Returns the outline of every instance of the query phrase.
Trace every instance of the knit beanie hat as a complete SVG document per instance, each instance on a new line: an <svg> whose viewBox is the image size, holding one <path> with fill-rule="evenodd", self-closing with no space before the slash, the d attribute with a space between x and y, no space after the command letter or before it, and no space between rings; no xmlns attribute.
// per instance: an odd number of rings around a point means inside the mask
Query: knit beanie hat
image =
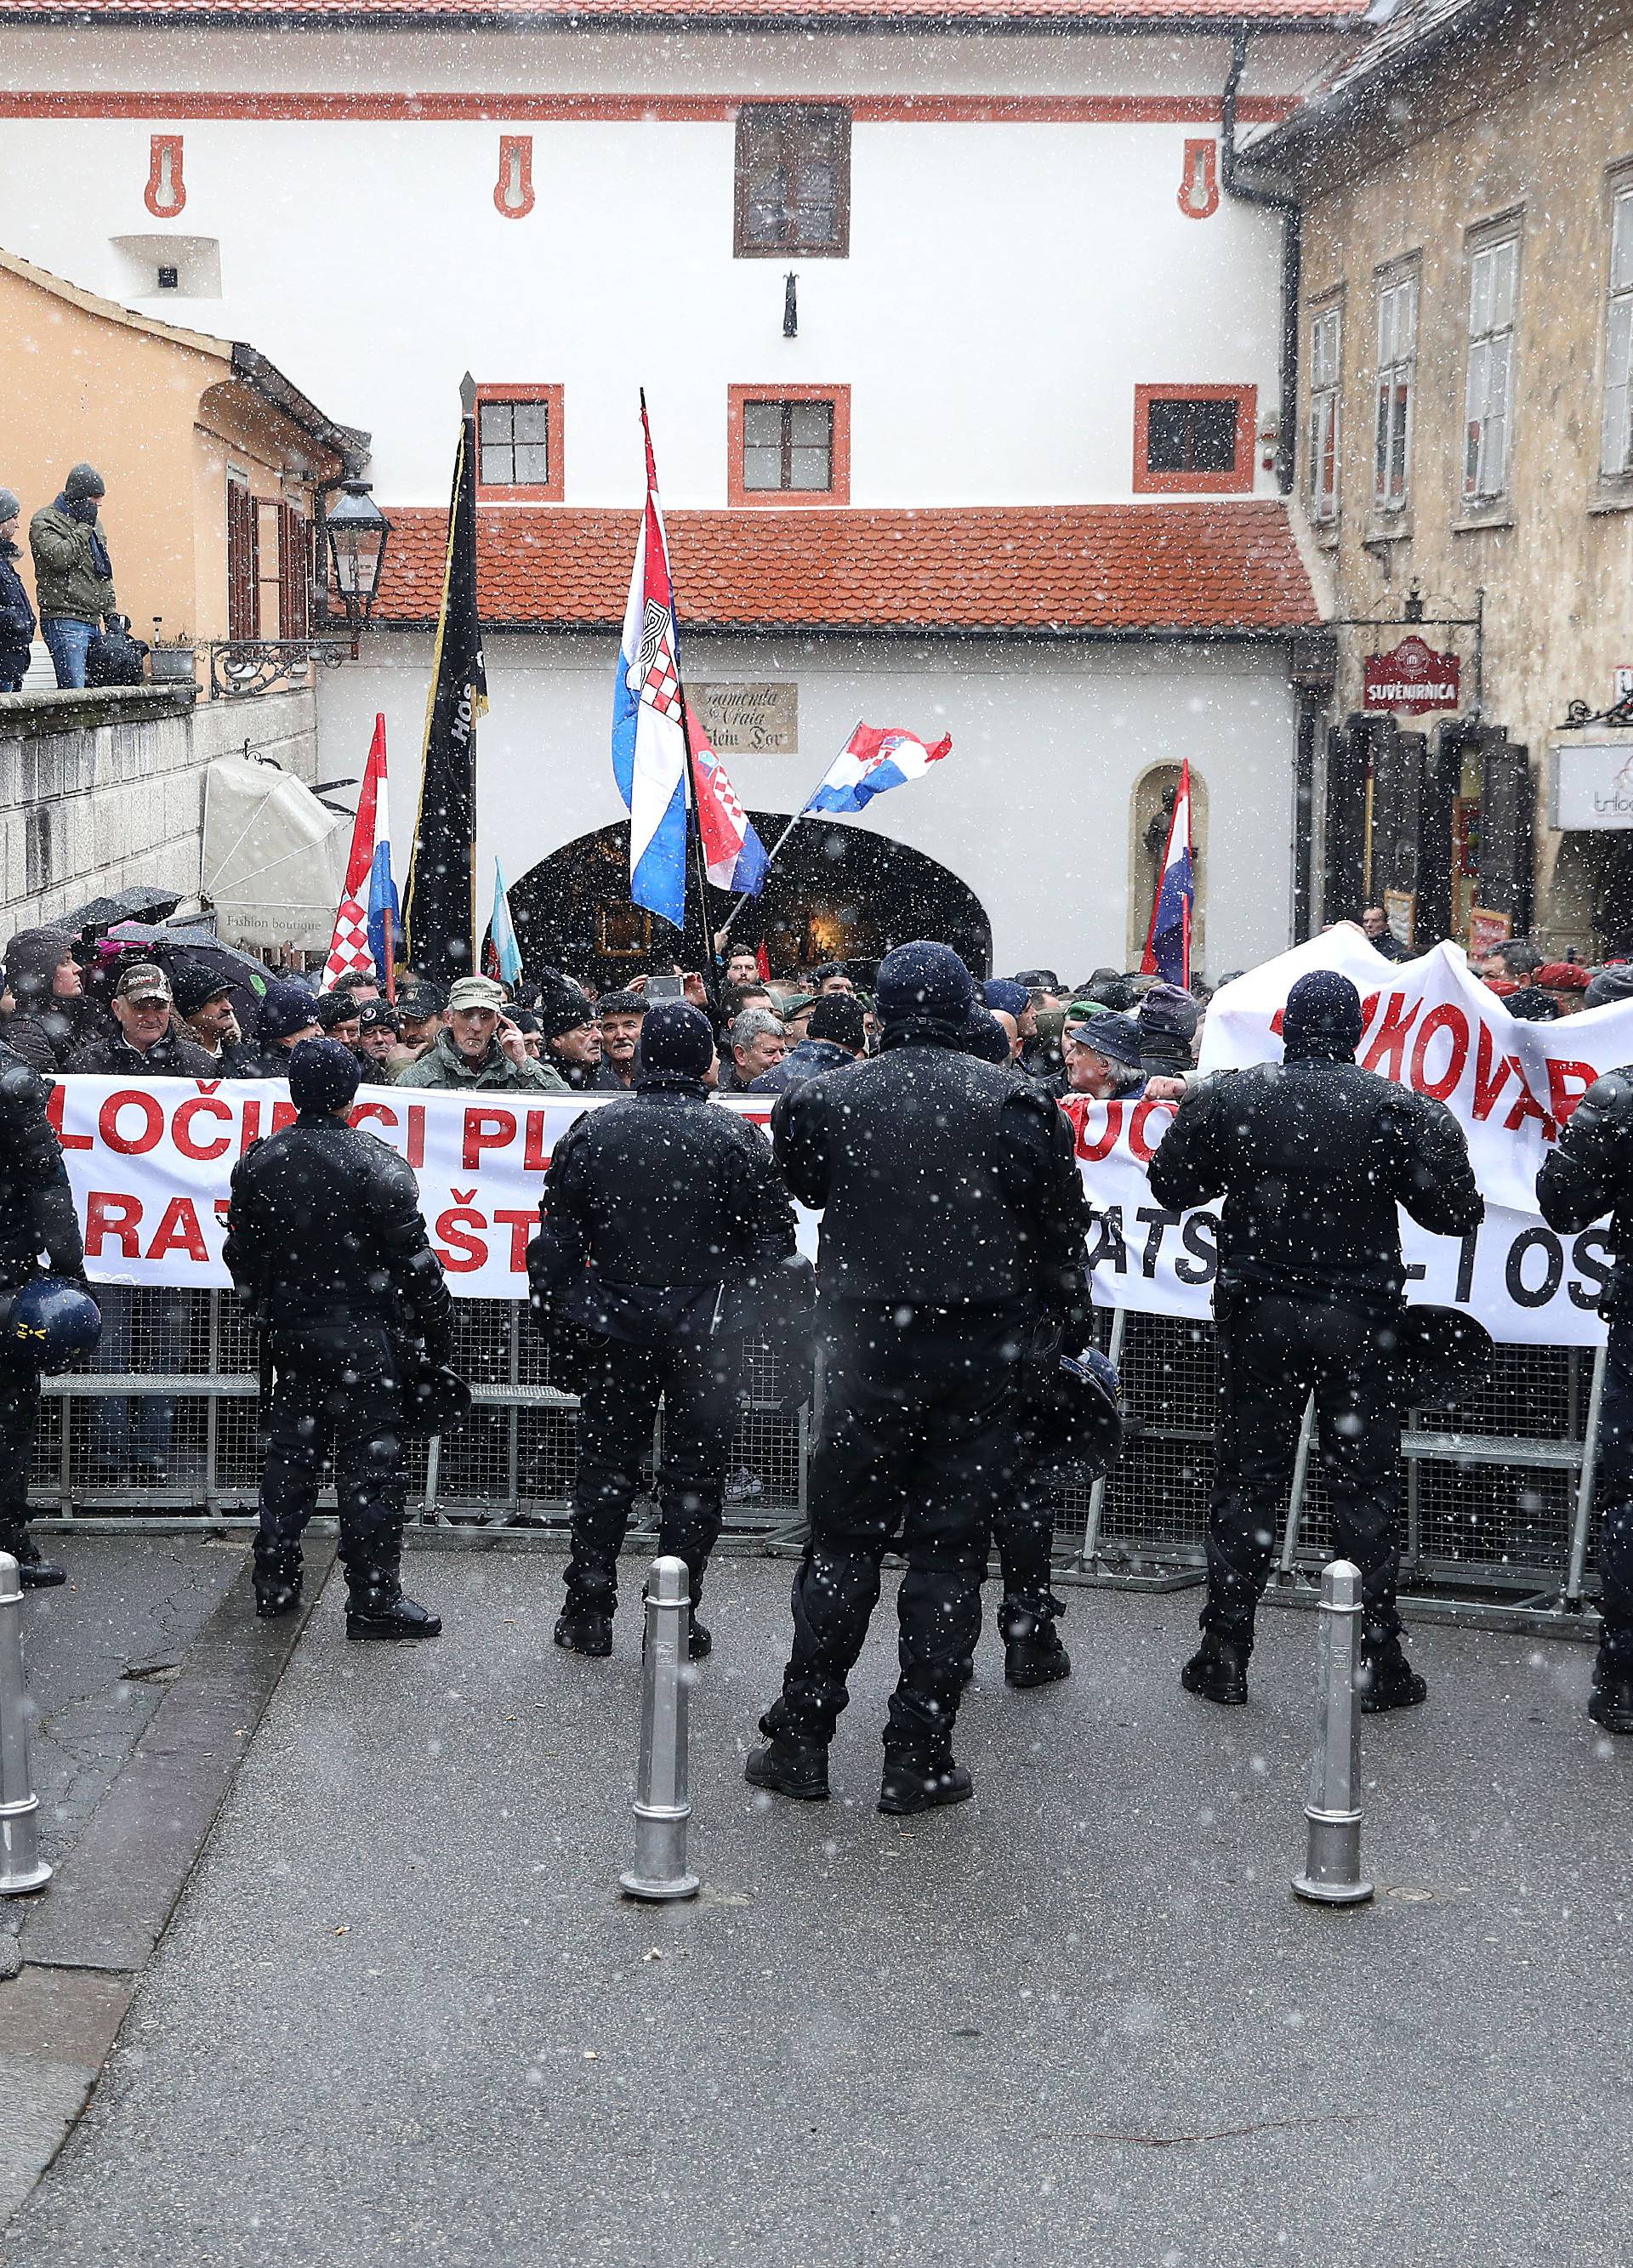
<svg viewBox="0 0 1633 2268"><path fill-rule="evenodd" d="M928 1018L957 1029L966 1024L975 1003L975 987L966 966L950 946L932 941L918 941L895 947L880 963L877 987L878 1013L886 1027Z"/></svg>
<svg viewBox="0 0 1633 2268"><path fill-rule="evenodd" d="M71 954L73 937L68 930L50 925L18 932L4 950L4 976L21 1007L52 993L55 970Z"/></svg>
<svg viewBox="0 0 1633 2268"><path fill-rule="evenodd" d="M1030 1007L1031 997L1029 988L1016 979L991 978L983 983L982 991L986 1005L989 1011L1007 1012L1018 1020Z"/></svg>
<svg viewBox="0 0 1633 2268"><path fill-rule="evenodd" d="M0 487L0 525L20 515L21 506L20 500L16 492Z"/></svg>
<svg viewBox="0 0 1633 2268"><path fill-rule="evenodd" d="M1620 964L1602 968L1592 975L1584 993L1584 1006L1590 1009L1613 1002L1622 1002L1633 998L1633 964Z"/></svg>
<svg viewBox="0 0 1633 2268"><path fill-rule="evenodd" d="M300 1114L332 1112L350 1105L362 1079L362 1064L355 1053L338 1041L322 1038L300 1042L291 1052L288 1078L291 1097Z"/></svg>
<svg viewBox="0 0 1633 2268"><path fill-rule="evenodd" d="M538 982L537 1026L546 1041L595 1021L598 1013L595 1004L579 984L558 970L548 968L541 970Z"/></svg>
<svg viewBox="0 0 1633 2268"><path fill-rule="evenodd" d="M859 1052L866 1046L865 1011L852 994L833 994L821 997L810 1012L806 1033L811 1040L828 1041Z"/></svg>
<svg viewBox="0 0 1633 2268"><path fill-rule="evenodd" d="M667 1000L649 1007L643 1020L637 1057L638 1074L703 1079L715 1053L713 1030L705 1013L688 1002Z"/></svg>
<svg viewBox="0 0 1633 2268"><path fill-rule="evenodd" d="M1299 978L1289 990L1284 1012L1282 1035L1285 1060L1312 1057L1337 1061L1352 1060L1363 1030L1360 996L1354 983L1336 971L1318 968Z"/></svg>
<svg viewBox="0 0 1633 2268"><path fill-rule="evenodd" d="M270 983L262 999L256 1020L257 1033L267 1041L283 1040L316 1021L317 998L306 987L290 981Z"/></svg>
<svg viewBox="0 0 1633 2268"><path fill-rule="evenodd" d="M100 473L88 463L81 461L71 468L64 482L63 493L69 502L101 497L106 494L105 483Z"/></svg>
<svg viewBox="0 0 1633 2268"><path fill-rule="evenodd" d="M1011 1061L1011 1049L1009 1036L992 1011L983 1005L973 1007L963 1034L965 1051L978 1059L997 1065L1006 1065Z"/></svg>

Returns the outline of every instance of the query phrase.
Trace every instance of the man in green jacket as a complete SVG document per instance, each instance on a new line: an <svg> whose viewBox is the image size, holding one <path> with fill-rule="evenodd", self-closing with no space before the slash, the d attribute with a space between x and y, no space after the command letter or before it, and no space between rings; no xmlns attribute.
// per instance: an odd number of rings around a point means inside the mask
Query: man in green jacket
<svg viewBox="0 0 1633 2268"><path fill-rule="evenodd" d="M448 994L448 1020L426 1053L398 1072L394 1083L422 1089L521 1090L564 1094L572 1092L558 1071L527 1056L523 1035L506 1013L506 997L500 985L488 977L470 976L457 979Z"/></svg>
<svg viewBox="0 0 1633 2268"><path fill-rule="evenodd" d="M75 464L54 503L33 514L30 532L41 634L51 655L59 688L83 688L86 681L86 658L91 641L117 605L109 556L98 525L99 502L107 493L101 475L88 463Z"/></svg>

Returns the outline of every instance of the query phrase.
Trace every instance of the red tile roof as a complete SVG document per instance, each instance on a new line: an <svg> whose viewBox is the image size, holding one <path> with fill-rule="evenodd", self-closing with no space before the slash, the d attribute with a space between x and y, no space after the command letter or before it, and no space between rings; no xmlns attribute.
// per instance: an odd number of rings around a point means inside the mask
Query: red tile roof
<svg viewBox="0 0 1633 2268"><path fill-rule="evenodd" d="M977 23L993 27L1149 19L1249 24L1272 22L1353 23L1361 0L0 0L0 18L93 23L102 18L206 21L248 18L287 23L315 18L335 21L482 19L487 22L565 22L577 28L618 23L829 28L852 22L907 23L923 28Z"/></svg>
<svg viewBox="0 0 1633 2268"><path fill-rule="evenodd" d="M1282 504L1252 501L914 511L857 509L676 512L668 520L682 623L689 627L789 627L920 633L1176 630L1183 633L1291 630L1316 623L1319 611ZM622 622L639 514L547 506L486 507L478 508L478 600L488 625L610 627ZM429 620L440 604L447 517L443 511L386 506L392 526L375 621Z"/></svg>

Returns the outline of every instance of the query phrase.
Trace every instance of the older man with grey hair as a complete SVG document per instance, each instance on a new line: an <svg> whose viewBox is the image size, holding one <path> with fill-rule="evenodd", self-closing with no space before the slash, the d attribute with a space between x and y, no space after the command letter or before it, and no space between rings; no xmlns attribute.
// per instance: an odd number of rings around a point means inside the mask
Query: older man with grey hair
<svg viewBox="0 0 1633 2268"><path fill-rule="evenodd" d="M731 1059L721 1063L719 1085L721 1091L742 1092L749 1088L756 1079L781 1062L790 1044L784 1023L767 1008L745 1008L733 1021L727 1031Z"/></svg>

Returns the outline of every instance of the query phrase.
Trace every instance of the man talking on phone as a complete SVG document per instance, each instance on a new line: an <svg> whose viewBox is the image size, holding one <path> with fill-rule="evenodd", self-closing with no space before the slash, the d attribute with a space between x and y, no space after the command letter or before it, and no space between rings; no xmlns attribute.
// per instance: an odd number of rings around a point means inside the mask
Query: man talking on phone
<svg viewBox="0 0 1633 2268"><path fill-rule="evenodd" d="M528 1056L522 1031L508 1018L503 988L492 979L475 975L457 979L448 993L448 1020L425 1054L397 1072L395 1083L422 1089L524 1090L564 1094L571 1091L557 1070Z"/></svg>

